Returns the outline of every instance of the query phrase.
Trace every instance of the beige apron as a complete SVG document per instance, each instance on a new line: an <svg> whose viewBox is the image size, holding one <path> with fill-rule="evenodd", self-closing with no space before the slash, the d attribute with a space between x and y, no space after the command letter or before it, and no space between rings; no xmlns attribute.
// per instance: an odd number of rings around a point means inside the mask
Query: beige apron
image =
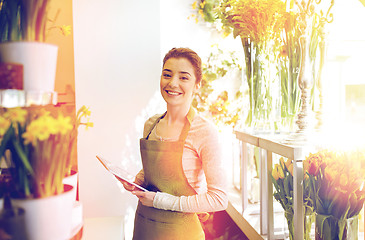
<svg viewBox="0 0 365 240"><path fill-rule="evenodd" d="M144 173L144 185L148 190L164 192L177 196L187 196L196 194L195 190L190 186L184 174L182 164L182 158L184 143L190 127L190 123L186 123L177 142L166 142L162 141L148 140L149 135L154 127L165 114L158 118L151 128L146 138L140 139L140 148ZM164 210L151 207L146 207L139 202L136 212L135 219L133 240L205 240L203 229L196 213L187 213Z"/></svg>

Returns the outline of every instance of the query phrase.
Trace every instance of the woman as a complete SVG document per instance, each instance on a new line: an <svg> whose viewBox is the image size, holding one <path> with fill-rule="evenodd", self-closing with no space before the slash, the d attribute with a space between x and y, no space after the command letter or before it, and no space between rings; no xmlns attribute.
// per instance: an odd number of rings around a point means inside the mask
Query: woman
<svg viewBox="0 0 365 240"><path fill-rule="evenodd" d="M164 240L181 239L186 240L205 239L198 215L202 216L204 212L212 212L224 210L227 206L228 201L225 189L225 178L221 160L221 154L218 133L213 124L196 114L191 105L194 95L199 89L202 77L201 59L195 52L187 48L173 48L164 56L162 73L160 81L160 91L167 104L167 110L164 114L156 115L147 120L144 127L144 134L140 142L140 146L143 168L136 176L135 182L147 188L148 192L137 191L132 185L122 181L124 187L138 197L139 201L136 213L133 239L138 240L149 239Z"/></svg>

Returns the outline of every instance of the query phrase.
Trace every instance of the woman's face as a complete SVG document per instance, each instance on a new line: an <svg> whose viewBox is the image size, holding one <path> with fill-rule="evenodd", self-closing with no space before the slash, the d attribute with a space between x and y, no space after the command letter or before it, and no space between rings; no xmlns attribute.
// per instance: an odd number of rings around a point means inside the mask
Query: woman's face
<svg viewBox="0 0 365 240"><path fill-rule="evenodd" d="M196 80L194 68L190 61L184 58L170 58L164 64L160 82L160 87L161 93L163 97L167 104L173 106L177 106L190 105L193 98L193 94L199 89L200 84L196 84Z"/></svg>

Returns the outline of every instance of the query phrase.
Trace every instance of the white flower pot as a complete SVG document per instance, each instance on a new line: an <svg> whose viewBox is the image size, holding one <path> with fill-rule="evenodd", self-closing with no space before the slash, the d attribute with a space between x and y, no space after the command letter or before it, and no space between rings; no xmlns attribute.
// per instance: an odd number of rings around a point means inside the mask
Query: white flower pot
<svg viewBox="0 0 365 240"><path fill-rule="evenodd" d="M12 199L12 205L18 207L25 209L25 222L28 239L26 240L64 240L69 239L72 231L72 216L73 206L75 201L73 197L72 186L68 185L64 185L65 189L64 193L50 197L35 199ZM0 209L3 207L1 204Z"/></svg>
<svg viewBox="0 0 365 240"><path fill-rule="evenodd" d="M24 42L20 41L18 42L8 42L0 43L0 62L19 63L23 65L23 73L24 71L23 82L24 90L29 91L36 91L53 92L54 90L56 72L58 48L56 45L40 42Z"/></svg>

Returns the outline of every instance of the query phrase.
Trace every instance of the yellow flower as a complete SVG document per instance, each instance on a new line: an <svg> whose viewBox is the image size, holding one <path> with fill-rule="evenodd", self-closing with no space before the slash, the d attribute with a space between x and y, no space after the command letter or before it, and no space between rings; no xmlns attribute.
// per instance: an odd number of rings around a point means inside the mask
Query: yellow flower
<svg viewBox="0 0 365 240"><path fill-rule="evenodd" d="M64 36L67 36L71 34L71 26L69 25L62 25L60 28L61 31Z"/></svg>
<svg viewBox="0 0 365 240"><path fill-rule="evenodd" d="M35 134L34 133L34 129L31 128L27 128L27 131L22 134L22 138L24 139L24 144L26 145L31 143L34 147L36 144L37 139ZM34 128L34 126L32 127Z"/></svg>
<svg viewBox="0 0 365 240"><path fill-rule="evenodd" d="M201 8L198 12L203 19L204 17L204 13L202 9Z"/></svg>
<svg viewBox="0 0 365 240"><path fill-rule="evenodd" d="M71 123L71 118L69 117L64 117L61 113L56 120L55 118L54 124L54 128L55 130L54 134L58 134L59 132L62 136L63 135L67 133L73 129L73 125Z"/></svg>
<svg viewBox="0 0 365 240"><path fill-rule="evenodd" d="M287 159L286 163L285 161L285 166L286 166L288 170L289 168L289 166L292 165L292 160L291 159Z"/></svg>
<svg viewBox="0 0 365 240"><path fill-rule="evenodd" d="M25 140L25 144L27 144L31 143L34 145L36 144L36 140L43 141L49 138L51 134L55 134L56 130L55 125L55 121L53 117L49 116L43 116L39 118L34 120L27 126L26 131L22 136Z"/></svg>
<svg viewBox="0 0 365 240"><path fill-rule="evenodd" d="M93 127L94 126L93 122L89 122L89 118L86 124L86 129L87 131L89 127Z"/></svg>
<svg viewBox="0 0 365 240"><path fill-rule="evenodd" d="M0 117L0 136L3 136L9 127L11 123L9 120L1 116Z"/></svg>
<svg viewBox="0 0 365 240"><path fill-rule="evenodd" d="M278 167L278 174L279 178L283 179L284 177L284 173L282 168L280 167Z"/></svg>
<svg viewBox="0 0 365 240"><path fill-rule="evenodd" d="M27 114L27 111L23 109L19 108L10 108L4 115L4 117L8 119L12 122L16 122L22 124L25 122Z"/></svg>
<svg viewBox="0 0 365 240"><path fill-rule="evenodd" d="M91 110L90 112L89 107L87 107L84 105L78 110L77 114L77 118L79 119L84 116L90 116L91 114Z"/></svg>
<svg viewBox="0 0 365 240"><path fill-rule="evenodd" d="M233 0L229 1L224 1L220 6L221 14L227 24L233 28L237 35L239 35L243 38L248 38L257 43L264 43L271 39L279 38L285 22L285 18L286 6L284 2L280 0L273 0L269 1L261 0L244 0L238 1Z"/></svg>
<svg viewBox="0 0 365 240"><path fill-rule="evenodd" d="M192 8L195 10L197 7L197 1L194 1L192 5Z"/></svg>
<svg viewBox="0 0 365 240"><path fill-rule="evenodd" d="M277 181L279 178L282 179L284 178L284 173L281 166L279 164L275 164L274 169L273 167L272 174L273 178Z"/></svg>
<svg viewBox="0 0 365 240"><path fill-rule="evenodd" d="M203 9L206 3L205 1L200 3L200 8Z"/></svg>

